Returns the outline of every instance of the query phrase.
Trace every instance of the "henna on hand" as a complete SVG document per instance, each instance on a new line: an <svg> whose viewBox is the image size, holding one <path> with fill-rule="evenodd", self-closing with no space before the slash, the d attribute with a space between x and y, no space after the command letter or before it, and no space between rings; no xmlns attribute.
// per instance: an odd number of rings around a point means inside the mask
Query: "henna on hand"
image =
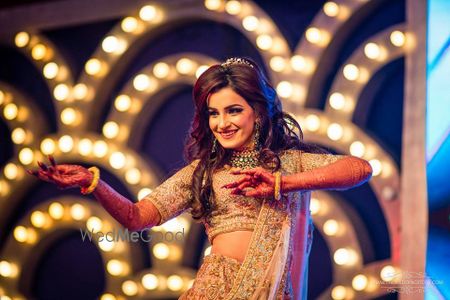
<svg viewBox="0 0 450 300"><path fill-rule="evenodd" d="M28 174L35 176L40 179L54 184L58 186L58 188L63 189L78 187L88 187L93 180L93 176L91 172L87 169L82 166L78 165L70 164L66 164L58 165L53 157L49 155L48 158L51 164L49 167L45 163L38 161L39 170L27 170Z"/></svg>

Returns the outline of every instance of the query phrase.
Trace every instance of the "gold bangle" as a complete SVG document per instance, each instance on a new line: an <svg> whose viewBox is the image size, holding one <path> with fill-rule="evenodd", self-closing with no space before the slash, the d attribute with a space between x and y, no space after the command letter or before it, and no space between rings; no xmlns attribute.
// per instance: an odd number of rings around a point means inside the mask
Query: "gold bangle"
<svg viewBox="0 0 450 300"><path fill-rule="evenodd" d="M100 170L96 167L92 167L88 169L93 175L93 179L91 183L88 187L82 187L81 189L81 193L87 195L85 194L89 194L93 192L97 186L100 178Z"/></svg>
<svg viewBox="0 0 450 300"><path fill-rule="evenodd" d="M278 171L274 173L275 178L274 195L274 199L277 201L281 200L281 173L282 172Z"/></svg>

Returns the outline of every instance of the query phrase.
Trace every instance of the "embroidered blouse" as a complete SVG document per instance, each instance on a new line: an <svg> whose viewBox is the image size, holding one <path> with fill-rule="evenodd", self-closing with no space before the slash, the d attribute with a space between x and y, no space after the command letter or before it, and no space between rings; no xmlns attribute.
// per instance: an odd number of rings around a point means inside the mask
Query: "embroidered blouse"
<svg viewBox="0 0 450 300"><path fill-rule="evenodd" d="M239 230L253 230L257 221L263 200L262 198L247 197L239 195L231 195L229 189L221 188L224 185L235 181L245 175L232 175L228 169L223 168L214 172L213 179L213 190L215 202L215 208L209 216L201 220L205 226L207 235L210 242L218 235L222 233L231 232ZM192 176L198 161L198 159L180 170L160 185L150 194L140 201L151 201L159 211L161 218L160 225L184 212L189 210L192 199L191 184ZM307 153L297 150L287 150L280 154L281 166L281 171L284 175L308 171L334 162L343 157L342 155L322 154ZM290 199L287 202L279 203L281 209L292 209L297 212L300 207L300 203L296 203Z"/></svg>

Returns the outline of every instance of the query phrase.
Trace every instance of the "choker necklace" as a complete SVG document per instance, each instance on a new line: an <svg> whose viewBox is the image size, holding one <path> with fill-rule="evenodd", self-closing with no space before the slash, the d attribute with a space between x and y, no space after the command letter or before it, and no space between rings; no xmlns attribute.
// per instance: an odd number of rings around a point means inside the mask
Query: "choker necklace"
<svg viewBox="0 0 450 300"><path fill-rule="evenodd" d="M244 150L242 151L233 151L233 152L230 159L230 163L232 167L243 169L255 168L259 166L259 151L255 150Z"/></svg>

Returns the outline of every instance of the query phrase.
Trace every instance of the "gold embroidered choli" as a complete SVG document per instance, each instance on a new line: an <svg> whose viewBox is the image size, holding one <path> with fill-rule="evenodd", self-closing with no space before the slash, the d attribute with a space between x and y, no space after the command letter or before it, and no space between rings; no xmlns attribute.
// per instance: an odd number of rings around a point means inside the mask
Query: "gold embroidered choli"
<svg viewBox="0 0 450 300"><path fill-rule="evenodd" d="M310 191L286 193L279 202L269 199L231 195L229 189L222 188L223 185L236 181L244 175L234 175L224 168L215 172L213 176L213 190L215 198L214 209L210 216L202 220L205 226L210 243L218 234L240 230L253 230L252 238L243 263L235 279L235 283L232 290L224 299L289 299L293 297L293 286L301 289L303 275L306 265L304 261L296 261L296 257L305 257L299 253L308 252L307 239L310 222L309 203ZM198 162L194 161L179 171L167 180L141 201L151 201L157 208L161 216L161 224L189 209L192 196L190 188L192 175ZM288 150L280 153L282 175L308 171L334 162L343 157L339 155L306 153L298 150ZM288 275L291 268L301 269L293 279Z"/></svg>
<svg viewBox="0 0 450 300"><path fill-rule="evenodd" d="M257 221L263 200L262 198L247 197L239 195L231 195L229 189L222 188L223 185L236 181L244 175L230 175L230 170L226 167L216 171L213 177L213 189L215 201L215 208L207 219L202 220L205 226L207 235L210 243L218 234L240 230L253 230ZM192 175L198 162L194 161L180 170L170 178L163 183L149 195L142 200L150 200L157 208L161 216L161 220L159 225L179 215L189 209L192 197L191 188ZM289 150L281 153L280 158L282 163L281 168L282 174L289 174L302 171L306 171L329 164L339 159L340 155L302 153L297 150ZM300 203L292 203L291 197L285 197L282 205L286 210L287 204L298 206Z"/></svg>

